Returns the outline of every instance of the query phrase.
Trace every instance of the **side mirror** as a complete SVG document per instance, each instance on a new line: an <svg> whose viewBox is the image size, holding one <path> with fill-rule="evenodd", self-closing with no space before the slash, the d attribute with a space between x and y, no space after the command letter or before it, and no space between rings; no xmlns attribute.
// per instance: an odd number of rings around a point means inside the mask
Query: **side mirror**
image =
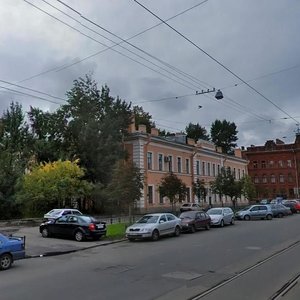
<svg viewBox="0 0 300 300"><path fill-rule="evenodd" d="M160 220L159 223L161 224L165 222L164 220Z"/></svg>

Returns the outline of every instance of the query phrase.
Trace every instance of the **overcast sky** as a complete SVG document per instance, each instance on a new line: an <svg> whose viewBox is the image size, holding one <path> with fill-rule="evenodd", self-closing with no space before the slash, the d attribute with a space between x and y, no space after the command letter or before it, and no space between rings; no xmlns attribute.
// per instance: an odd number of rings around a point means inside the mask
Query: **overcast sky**
<svg viewBox="0 0 300 300"><path fill-rule="evenodd" d="M0 0L0 86L15 90L0 89L0 112L6 111L11 101L22 103L25 112L30 105L53 112L65 98L65 94L72 86L73 80L90 73L98 83L99 88L106 83L109 87L112 95L141 106L151 114L158 128L174 132L183 131L189 122L198 123L210 131L210 125L217 119L235 122L238 129L238 146L261 145L267 140L279 138L286 142L293 142L300 117L299 84L300 80L300 0L139 0L139 2L165 21L177 14L181 14L166 22L193 43L186 40L176 32L163 23L125 42L120 39L126 40L162 22L133 0L62 0L68 7L55 0ZM225 99L215 100L214 93L195 95L197 91L209 88L221 89ZM7 84L3 80L58 97L54 98ZM17 90L31 95L16 94ZM46 100L34 98L30 95L38 96ZM102 29L110 31L115 37Z"/></svg>

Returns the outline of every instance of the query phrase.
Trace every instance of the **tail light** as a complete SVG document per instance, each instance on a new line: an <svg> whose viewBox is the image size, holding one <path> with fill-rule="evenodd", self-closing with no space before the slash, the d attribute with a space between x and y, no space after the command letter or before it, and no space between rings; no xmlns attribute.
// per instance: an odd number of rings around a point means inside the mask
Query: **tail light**
<svg viewBox="0 0 300 300"><path fill-rule="evenodd" d="M94 224L92 223L91 225L90 223L88 227L90 231L94 231L96 229Z"/></svg>

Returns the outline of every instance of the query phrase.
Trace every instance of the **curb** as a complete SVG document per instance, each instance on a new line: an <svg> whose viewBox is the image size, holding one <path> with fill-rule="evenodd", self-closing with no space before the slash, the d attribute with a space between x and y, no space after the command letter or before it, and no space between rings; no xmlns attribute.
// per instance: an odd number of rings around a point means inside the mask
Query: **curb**
<svg viewBox="0 0 300 300"><path fill-rule="evenodd" d="M123 238L125 239L116 240L109 242L101 244L94 245L83 248L71 250L62 251L58 251L46 252L42 254L36 255L26 255L25 259L38 258L46 257L63 255L87 250L99 247L106 246L113 244L119 243L127 241L127 239Z"/></svg>

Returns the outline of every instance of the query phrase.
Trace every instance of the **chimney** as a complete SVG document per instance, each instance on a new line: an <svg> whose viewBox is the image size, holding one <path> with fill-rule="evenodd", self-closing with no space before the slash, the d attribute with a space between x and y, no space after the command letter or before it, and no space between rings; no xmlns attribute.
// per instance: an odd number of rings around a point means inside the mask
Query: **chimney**
<svg viewBox="0 0 300 300"><path fill-rule="evenodd" d="M136 131L135 126L135 119L134 115L132 115L131 120L131 122L128 128L128 132L131 133L137 132Z"/></svg>
<svg viewBox="0 0 300 300"><path fill-rule="evenodd" d="M236 148L235 150L234 148L234 155L237 157L242 158L242 150L240 148Z"/></svg>
<svg viewBox="0 0 300 300"><path fill-rule="evenodd" d="M195 140L191 138L187 138L187 144L190 145L194 146L195 144Z"/></svg>
<svg viewBox="0 0 300 300"><path fill-rule="evenodd" d="M216 147L216 151L219 153L222 153L222 147Z"/></svg>
<svg viewBox="0 0 300 300"><path fill-rule="evenodd" d="M147 125L140 124L138 127L138 131L141 133L147 133L146 126Z"/></svg>
<svg viewBox="0 0 300 300"><path fill-rule="evenodd" d="M156 128L151 128L151 135L156 136L160 135L159 134L159 130Z"/></svg>

